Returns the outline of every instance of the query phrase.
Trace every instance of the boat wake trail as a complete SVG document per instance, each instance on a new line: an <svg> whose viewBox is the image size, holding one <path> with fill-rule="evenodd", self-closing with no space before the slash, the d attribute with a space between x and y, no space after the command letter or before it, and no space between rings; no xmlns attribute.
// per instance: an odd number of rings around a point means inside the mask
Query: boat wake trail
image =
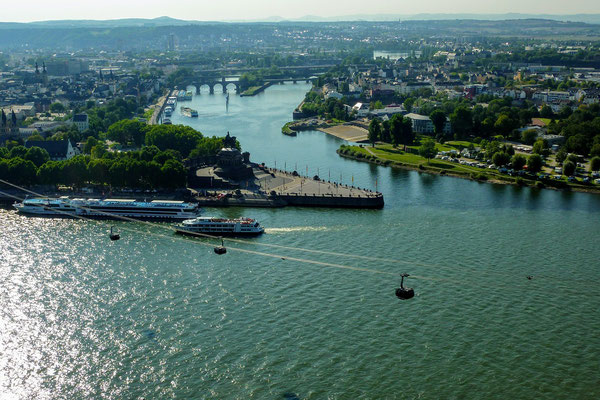
<svg viewBox="0 0 600 400"><path fill-rule="evenodd" d="M271 234L282 234L290 232L314 232L329 231L334 230L330 227L322 226L302 226L298 227L276 228L266 228L264 232Z"/></svg>

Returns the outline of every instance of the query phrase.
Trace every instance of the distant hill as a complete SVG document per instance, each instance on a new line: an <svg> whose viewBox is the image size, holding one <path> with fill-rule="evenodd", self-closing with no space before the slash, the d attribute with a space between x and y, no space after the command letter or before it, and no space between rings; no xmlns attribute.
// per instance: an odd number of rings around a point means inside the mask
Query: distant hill
<svg viewBox="0 0 600 400"><path fill-rule="evenodd" d="M132 18L126 19L104 20L63 20L41 21L26 23L0 22L0 29L52 28L113 28L136 27L151 27L174 26L182 26L194 24L201 24L210 23L214 24L216 22L189 21L181 20L168 17L159 17L152 19Z"/></svg>
<svg viewBox="0 0 600 400"><path fill-rule="evenodd" d="M509 20L532 19L542 19L567 22L583 22L593 24L600 24L600 14L532 14L514 13L492 14L456 13L421 13L419 14L358 14L327 17L308 15L297 18L284 18L279 16L275 16L249 21L236 20L231 22L326 22L359 21L390 21L421 20L425 21L432 20L472 20L495 21Z"/></svg>
<svg viewBox="0 0 600 400"><path fill-rule="evenodd" d="M157 27L214 24L229 22L241 23L250 22L276 23L281 22L332 22L355 21L393 21L466 20L497 21L509 20L540 19L568 22L582 22L592 24L600 24L600 14L575 14L567 15L506 13L502 14L484 14L462 13L451 14L447 13L423 13L421 14L361 14L326 17L311 15L295 18L287 18L275 16L252 20L208 21L182 20L165 16L152 19L135 18L106 20L63 20L41 21L26 23L0 22L0 29L54 28L110 28L133 27Z"/></svg>
<svg viewBox="0 0 600 400"><path fill-rule="evenodd" d="M106 50L166 50L170 35L175 35L179 48L188 50L205 49L222 50L224 44L219 37L226 36L232 41L227 43L227 48L238 50L253 50L258 42L268 46L287 45L288 38L282 36L277 32L283 29L301 29L314 32L318 39L303 39L314 46L315 40L320 40L319 45L339 49L349 45L342 37L349 34L354 40L362 40L366 34L381 37L388 37L391 31L403 36L419 37L435 35L456 38L474 38L491 37L588 40L600 40L600 25L574 21L568 22L544 19L485 20L479 19L408 19L388 21L341 21L337 22L289 21L250 22L238 23L187 21L162 17L154 19L127 19L100 21L89 20L69 21L48 21L28 23L0 23L0 49L15 49L32 48L70 51L83 49Z"/></svg>

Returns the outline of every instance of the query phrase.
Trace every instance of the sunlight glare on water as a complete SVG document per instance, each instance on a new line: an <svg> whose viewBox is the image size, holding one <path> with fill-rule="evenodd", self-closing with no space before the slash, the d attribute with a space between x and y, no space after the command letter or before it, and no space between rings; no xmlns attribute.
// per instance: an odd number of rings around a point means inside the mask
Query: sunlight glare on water
<svg viewBox="0 0 600 400"><path fill-rule="evenodd" d="M175 114L174 122L187 122L209 135L222 135L229 129L256 161L290 165L297 163L343 175L347 184L352 175L359 186L374 188L375 178L387 201L384 210L304 209L206 209L205 215L256 217L266 229L266 234L234 247L367 269L372 272L337 268L232 251L216 257L209 241L175 236L164 229L165 223L151 227L134 223L31 218L0 208L0 399L234 398L367 399L400 398L451 399L513 398L517 399L600 398L598 366L600 317L598 223L600 215L599 196L499 186L368 165L339 158L334 152L341 142L318 132L303 132L293 139L279 133L308 88L307 84L275 86L255 98L231 97L229 112L225 111L224 96L201 94L191 104L202 116L194 121ZM416 291L415 299L401 302L393 295L401 272L411 273L406 283ZM121 232L121 240L111 243L107 234L112 224ZM289 247L271 249L258 243ZM299 247L319 252L305 252L288 248Z"/></svg>

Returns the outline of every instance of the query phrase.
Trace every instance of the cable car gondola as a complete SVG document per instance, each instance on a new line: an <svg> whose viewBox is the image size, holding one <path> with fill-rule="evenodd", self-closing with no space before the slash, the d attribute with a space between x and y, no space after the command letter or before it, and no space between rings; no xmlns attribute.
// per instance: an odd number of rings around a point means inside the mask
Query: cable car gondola
<svg viewBox="0 0 600 400"><path fill-rule="evenodd" d="M402 277L401 282L401 287L396 289L396 295L398 298L403 300L413 298L414 296L414 290L411 288L404 288L403 283L404 278L409 276L409 274L404 273L400 276Z"/></svg>
<svg viewBox="0 0 600 400"><path fill-rule="evenodd" d="M225 247L224 246L224 241L221 237L221 246L218 246L214 247L214 251L217 255L221 255L226 254L227 251Z"/></svg>
<svg viewBox="0 0 600 400"><path fill-rule="evenodd" d="M120 239L120 235L118 233L114 233L113 231L113 227L111 225L110 238L113 241L119 240Z"/></svg>

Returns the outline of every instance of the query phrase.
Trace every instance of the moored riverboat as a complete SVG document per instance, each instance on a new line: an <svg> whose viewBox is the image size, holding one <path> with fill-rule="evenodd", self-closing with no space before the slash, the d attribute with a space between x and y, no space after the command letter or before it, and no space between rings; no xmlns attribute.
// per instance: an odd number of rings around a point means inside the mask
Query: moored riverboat
<svg viewBox="0 0 600 400"><path fill-rule="evenodd" d="M36 198L26 199L22 202L14 204L15 209L20 213L39 216L100 218L117 219L122 217L138 219L177 220L184 220L199 216L201 211L197 203L188 203L181 201L160 200L146 201L137 201L133 199L89 199L77 198L73 199L65 196L58 198Z"/></svg>

